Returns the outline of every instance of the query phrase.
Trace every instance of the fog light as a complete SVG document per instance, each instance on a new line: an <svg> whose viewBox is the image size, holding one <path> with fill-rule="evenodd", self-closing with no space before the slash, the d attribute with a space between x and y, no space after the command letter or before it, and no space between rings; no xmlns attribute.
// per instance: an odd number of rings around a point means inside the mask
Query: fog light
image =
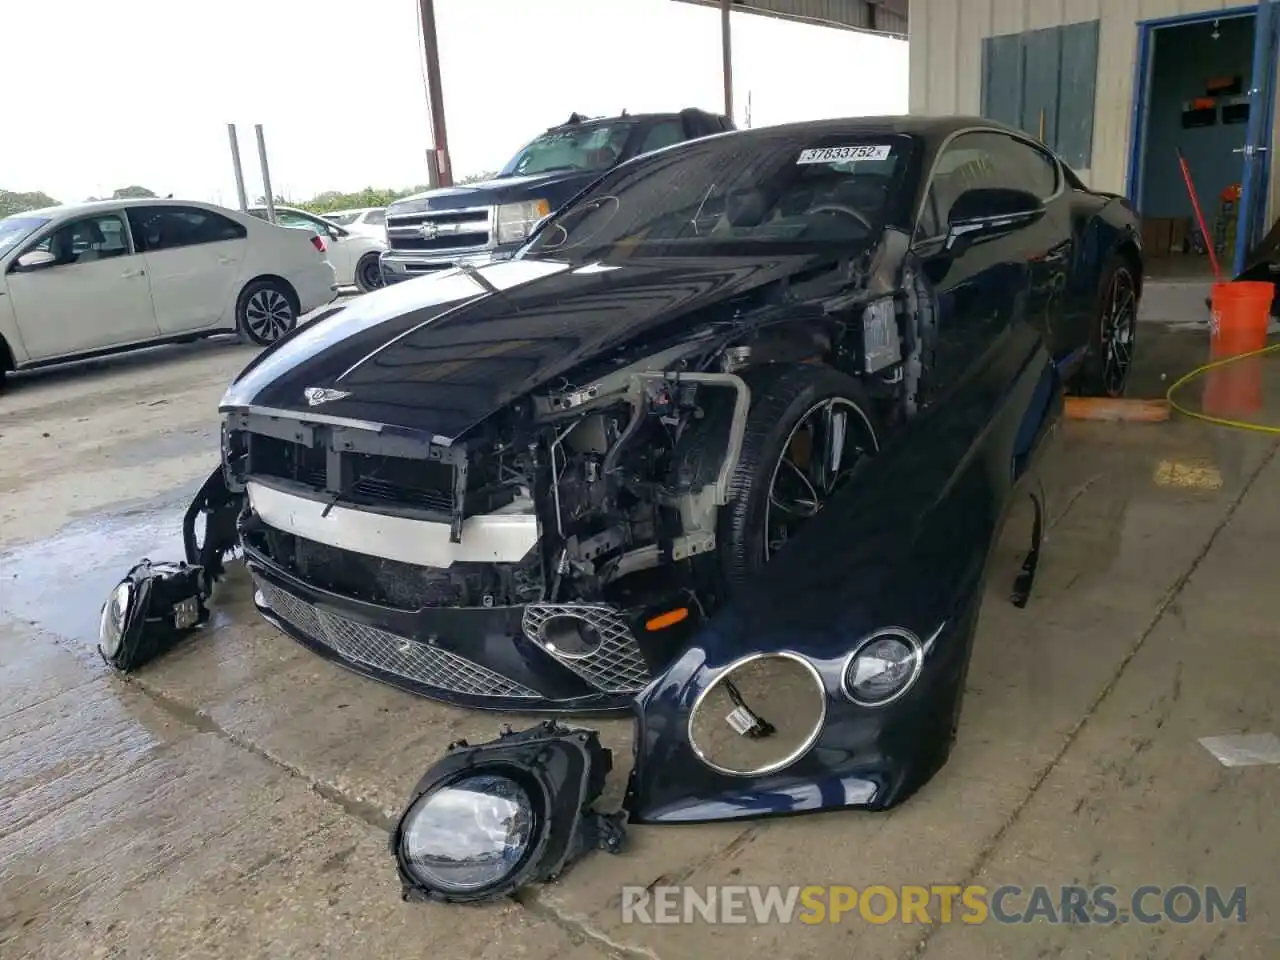
<svg viewBox="0 0 1280 960"><path fill-rule="evenodd" d="M865 706L883 706L896 700L905 694L919 677L923 662L923 650L919 640L908 631L895 628L879 632L864 640L850 657L843 675L843 690L846 696L855 703Z"/></svg>
<svg viewBox="0 0 1280 960"><path fill-rule="evenodd" d="M539 632L544 643L549 651L571 658L585 657L595 652L601 646L602 638L597 630L589 623L579 616L560 614L548 618L542 625Z"/></svg>
<svg viewBox="0 0 1280 960"><path fill-rule="evenodd" d="M593 848L618 853L624 841L623 814L600 814L591 809L611 767L611 754L592 731L573 729L548 721L524 732L504 731L496 740L473 746L462 740L449 746L447 754L422 777L392 836L391 847L396 859L404 899L475 903L508 895L527 883L554 879L574 860Z"/></svg>
<svg viewBox="0 0 1280 960"><path fill-rule="evenodd" d="M467 893L500 884L505 878L518 870L528 853L535 830L535 812L528 790L509 776L485 773L465 776L419 798L406 815L402 845L404 861L410 871L432 887L451 894Z"/></svg>

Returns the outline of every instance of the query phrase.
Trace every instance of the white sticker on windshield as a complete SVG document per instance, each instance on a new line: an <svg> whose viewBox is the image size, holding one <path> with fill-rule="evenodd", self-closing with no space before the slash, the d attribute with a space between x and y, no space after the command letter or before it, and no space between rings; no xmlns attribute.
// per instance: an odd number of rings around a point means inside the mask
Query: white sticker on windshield
<svg viewBox="0 0 1280 960"><path fill-rule="evenodd" d="M856 145L806 149L801 151L797 159L796 164L806 164L844 162L867 160L885 160L890 156L891 145Z"/></svg>

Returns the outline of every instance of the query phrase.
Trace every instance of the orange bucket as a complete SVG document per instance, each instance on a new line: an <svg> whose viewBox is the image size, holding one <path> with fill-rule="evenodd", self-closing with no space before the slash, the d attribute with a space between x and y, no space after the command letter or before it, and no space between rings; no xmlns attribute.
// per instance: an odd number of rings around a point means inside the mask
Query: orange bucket
<svg viewBox="0 0 1280 960"><path fill-rule="evenodd" d="M1241 281L1214 284L1211 295L1210 360L1219 360L1263 349L1266 343L1272 301L1275 295L1275 286L1268 282ZM1257 358L1249 358L1209 371L1206 378L1202 404L1205 411L1216 416L1248 415L1258 412L1262 405L1262 370Z"/></svg>

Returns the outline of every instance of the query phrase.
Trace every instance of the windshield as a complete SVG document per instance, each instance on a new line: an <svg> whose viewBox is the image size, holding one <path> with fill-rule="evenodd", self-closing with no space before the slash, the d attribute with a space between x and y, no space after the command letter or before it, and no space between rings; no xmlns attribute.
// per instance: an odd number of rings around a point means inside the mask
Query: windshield
<svg viewBox="0 0 1280 960"><path fill-rule="evenodd" d="M634 121L621 120L615 122L595 123L552 130L531 141L502 169L500 176L532 175L556 171L575 171L602 172L615 164L622 156L627 139L634 126Z"/></svg>
<svg viewBox="0 0 1280 960"><path fill-rule="evenodd" d="M2 256L36 230L50 221L46 218L14 216L0 219L0 256Z"/></svg>
<svg viewBox="0 0 1280 960"><path fill-rule="evenodd" d="M912 139L901 135L869 137L827 136L812 144L792 130L711 138L633 161L601 179L589 193L551 219L531 242L527 252L581 261L626 257L742 255L823 252L833 245L862 244L879 236L891 203L900 196Z"/></svg>

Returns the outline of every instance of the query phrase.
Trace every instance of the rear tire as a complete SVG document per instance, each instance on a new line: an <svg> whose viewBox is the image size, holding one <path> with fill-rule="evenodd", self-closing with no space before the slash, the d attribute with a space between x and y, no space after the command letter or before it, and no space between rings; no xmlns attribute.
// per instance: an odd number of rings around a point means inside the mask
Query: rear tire
<svg viewBox="0 0 1280 960"><path fill-rule="evenodd" d="M730 484L730 502L721 512L717 537L724 580L731 591L752 577L795 529L820 509L825 500L842 485L856 465L879 449L879 428L867 396L858 381L830 367L801 365L776 368L751 384L754 396L746 425L741 454ZM829 429L824 440L820 424L843 423L839 462L829 486L817 476L812 452L836 445ZM784 492L791 487L801 492L794 502Z"/></svg>
<svg viewBox="0 0 1280 960"><path fill-rule="evenodd" d="M1103 270L1088 349L1076 381L1077 392L1083 396L1121 397L1124 393L1132 366L1135 348L1138 299L1138 287L1133 264L1123 255L1115 254Z"/></svg>
<svg viewBox="0 0 1280 960"><path fill-rule="evenodd" d="M299 314L298 303L292 291L280 281L266 279L254 281L246 286L238 299L236 311L237 329L241 339L259 346L268 346L276 342L295 328Z"/></svg>
<svg viewBox="0 0 1280 960"><path fill-rule="evenodd" d="M355 271L355 285L363 294L379 288L383 285L383 280L379 260L379 253L373 252L365 254L358 262Z"/></svg>

